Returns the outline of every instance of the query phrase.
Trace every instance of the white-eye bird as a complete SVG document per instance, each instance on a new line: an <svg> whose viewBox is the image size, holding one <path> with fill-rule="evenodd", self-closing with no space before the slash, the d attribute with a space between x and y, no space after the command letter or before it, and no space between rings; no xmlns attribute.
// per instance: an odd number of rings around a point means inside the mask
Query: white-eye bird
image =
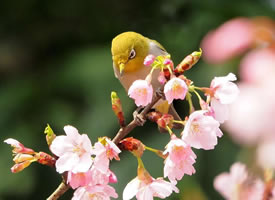
<svg viewBox="0 0 275 200"><path fill-rule="evenodd" d="M124 32L115 37L112 41L112 46L111 48L113 63L114 74L119 80L127 92L130 87L134 81L140 79L144 80L151 70L151 67L146 66L143 64L144 60L147 55L151 54L155 56L164 55L168 55L168 54L161 44L154 40L152 40L138 33L134 32ZM167 101L159 101L155 107L155 109L163 113L167 113L168 112L173 115L175 119L179 120L180 118L174 109L172 105L169 105ZM151 83L155 92L161 85L159 81L158 82L159 69L153 71Z"/></svg>

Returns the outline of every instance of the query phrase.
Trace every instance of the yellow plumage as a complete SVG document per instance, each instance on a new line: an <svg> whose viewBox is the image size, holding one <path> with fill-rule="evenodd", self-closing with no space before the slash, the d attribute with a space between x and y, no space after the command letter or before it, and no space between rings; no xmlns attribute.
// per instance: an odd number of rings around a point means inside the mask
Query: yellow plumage
<svg viewBox="0 0 275 200"><path fill-rule="evenodd" d="M145 66L143 65L144 60L147 55L151 54L155 56L164 55L168 54L164 48L156 41L143 36L140 34L133 32L125 32L120 34L113 39L111 48L113 63L113 67L115 75L119 80L127 92L129 88L135 80L142 79L144 80L151 70L151 67ZM151 83L155 92L157 88L161 86L158 80L159 70L154 70ZM155 108L163 113L167 113L169 109L169 104L165 101L160 101ZM171 105L170 110L175 110ZM177 114L175 118L179 118Z"/></svg>

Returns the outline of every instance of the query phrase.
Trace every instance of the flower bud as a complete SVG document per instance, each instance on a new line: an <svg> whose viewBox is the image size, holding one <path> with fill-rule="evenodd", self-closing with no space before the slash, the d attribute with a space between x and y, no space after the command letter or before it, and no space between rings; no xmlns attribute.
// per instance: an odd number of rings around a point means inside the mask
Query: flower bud
<svg viewBox="0 0 275 200"><path fill-rule="evenodd" d="M166 129L167 127L167 126L171 129L173 126L173 121L174 119L172 115L168 114L163 114L162 117L157 120L157 123L160 128Z"/></svg>
<svg viewBox="0 0 275 200"><path fill-rule="evenodd" d="M196 64L200 58L202 54L202 50L200 48L200 52L196 51L189 55L184 58L179 65L177 65L176 69L174 71L175 75L178 76L184 73L184 71L189 70L192 66Z"/></svg>
<svg viewBox="0 0 275 200"><path fill-rule="evenodd" d="M56 159L50 155L44 152L38 152L40 153L36 153L35 157L37 158L37 162L43 165L47 165L53 167L55 166Z"/></svg>
<svg viewBox="0 0 275 200"><path fill-rule="evenodd" d="M119 145L118 143L119 148L123 150L127 150L131 152L137 157L141 157L145 149L145 147L143 143L139 140L136 139L132 137L127 137L129 138L126 138L120 141Z"/></svg>
<svg viewBox="0 0 275 200"><path fill-rule="evenodd" d="M124 114L122 108L121 102L116 92L112 92L111 95L112 108L115 114L118 119L119 123L121 127L125 126L125 121Z"/></svg>
<svg viewBox="0 0 275 200"><path fill-rule="evenodd" d="M26 160L26 161L16 164L11 168L11 172L13 173L17 173L21 171L27 167L31 164L31 161L30 160Z"/></svg>

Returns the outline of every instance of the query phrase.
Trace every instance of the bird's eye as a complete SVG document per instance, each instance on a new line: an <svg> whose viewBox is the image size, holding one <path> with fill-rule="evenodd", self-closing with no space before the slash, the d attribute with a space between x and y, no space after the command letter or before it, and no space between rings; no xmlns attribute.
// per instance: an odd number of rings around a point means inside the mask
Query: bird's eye
<svg viewBox="0 0 275 200"><path fill-rule="evenodd" d="M133 59L136 55L136 53L134 49L132 49L129 55L129 59Z"/></svg>

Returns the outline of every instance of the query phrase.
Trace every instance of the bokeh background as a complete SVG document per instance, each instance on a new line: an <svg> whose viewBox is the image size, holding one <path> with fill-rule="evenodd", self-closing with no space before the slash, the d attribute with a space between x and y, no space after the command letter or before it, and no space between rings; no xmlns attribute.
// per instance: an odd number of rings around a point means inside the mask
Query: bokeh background
<svg viewBox="0 0 275 200"><path fill-rule="evenodd" d="M131 120L135 105L128 97L120 84L113 74L110 46L113 37L122 32L131 30L141 33L160 42L172 56L175 63L179 62L188 54L199 49L202 40L209 31L216 28L226 21L241 16L252 18L256 16L265 16L275 19L275 0L203 0L174 0L168 1L162 0L140 1L116 0L83 0L77 1L71 0L47 1L25 0L1 0L0 5L0 124L1 130L0 141L10 137L17 139L27 146L37 151L49 152L43 132L48 122L57 134L64 134L63 127L68 124L77 127L80 133L87 133L94 143L99 136L107 135L112 138L119 129L118 123L111 109L110 98L111 91L116 91L121 98L127 120ZM174 194L168 199L201 200L218 200L223 198L213 189L213 180L215 176L224 171L228 171L231 164L237 160L248 160L247 149L234 142L225 130L224 135L214 150L210 151L199 150L195 151L198 157L195 166L197 173L190 177L186 175L178 185L181 190L181 194ZM61 181L60 176L52 169L35 163L23 171L17 174L12 174L9 169L13 164L11 150L9 146L3 143L0 146L0 200L46 199L55 189ZM214 76L224 76L230 72L239 73L239 64L242 54L222 63L214 64L202 60L186 74L191 79L199 86L208 86ZM115 186L120 197L125 186L136 174L137 163L133 156L127 152L121 154L121 162L113 161L111 168L117 175L119 182ZM142 140L148 146L163 149L169 138L167 134L160 134L155 125L149 122L143 127L136 128L130 135ZM162 160L150 152L146 152L143 158L145 166L154 178L162 175ZM180 114L184 117L186 105L176 101L176 107ZM61 199L70 199L73 191L69 191Z"/></svg>

